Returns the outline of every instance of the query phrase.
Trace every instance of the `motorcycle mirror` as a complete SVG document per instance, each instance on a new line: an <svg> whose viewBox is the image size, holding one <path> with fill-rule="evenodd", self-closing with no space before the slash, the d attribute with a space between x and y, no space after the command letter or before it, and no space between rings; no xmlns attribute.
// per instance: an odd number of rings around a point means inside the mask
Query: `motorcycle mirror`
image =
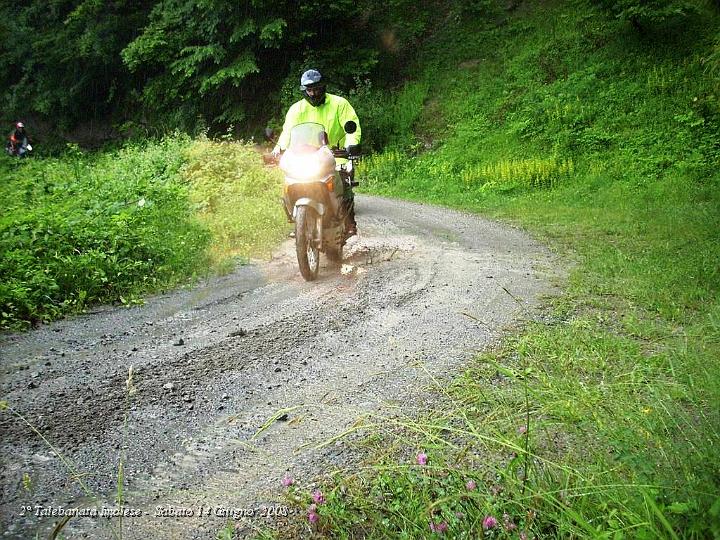
<svg viewBox="0 0 720 540"><path fill-rule="evenodd" d="M275 130L269 127L266 127L264 131L265 139L270 142L274 142L275 140Z"/></svg>
<svg viewBox="0 0 720 540"><path fill-rule="evenodd" d="M357 129L357 125L354 121L350 120L351 121L347 121L344 125L344 131L348 134L352 134L353 132L354 134Z"/></svg>

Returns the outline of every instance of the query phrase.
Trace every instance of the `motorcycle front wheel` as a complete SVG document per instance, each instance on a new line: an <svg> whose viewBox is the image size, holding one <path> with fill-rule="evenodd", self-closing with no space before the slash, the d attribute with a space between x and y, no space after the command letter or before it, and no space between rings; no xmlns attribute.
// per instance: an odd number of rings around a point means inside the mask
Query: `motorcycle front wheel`
<svg viewBox="0 0 720 540"><path fill-rule="evenodd" d="M314 210L306 206L299 206L295 220L295 234L296 252L301 274L306 281L312 281L317 278L319 269L319 250L314 239L317 226L317 217Z"/></svg>

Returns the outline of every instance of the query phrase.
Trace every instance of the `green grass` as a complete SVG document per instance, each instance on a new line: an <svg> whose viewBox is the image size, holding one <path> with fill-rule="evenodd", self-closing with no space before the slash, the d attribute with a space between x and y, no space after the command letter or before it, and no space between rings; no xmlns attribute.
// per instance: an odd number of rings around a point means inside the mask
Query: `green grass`
<svg viewBox="0 0 720 540"><path fill-rule="evenodd" d="M190 199L202 224L210 230L213 239L209 253L215 267L227 267L229 261L268 256L272 248L286 237L287 220L280 206L282 179L278 170L264 167L258 154L251 145L228 141L216 142L200 139L187 150L188 162L181 174L190 187Z"/></svg>
<svg viewBox="0 0 720 540"><path fill-rule="evenodd" d="M326 478L326 503L318 508L317 533L338 538L425 538L439 535L429 525L448 524L444 536L455 538L572 538L720 538L720 329L720 91L706 59L716 56L718 14L706 6L702 16L642 35L588 3L526 3L499 25L467 18L437 32L418 55L417 80L429 82L426 101L414 117L414 142L367 158L361 170L365 188L374 193L450 205L520 225L556 251L571 268L563 295L549 303L543 323L532 323L480 357L449 386L438 386L441 404L419 418L382 419L369 425L364 466ZM497 526L486 530L481 526L487 515L497 518ZM415 462L420 451L430 456L427 466ZM300 524L288 536L308 528Z"/></svg>
<svg viewBox="0 0 720 540"><path fill-rule="evenodd" d="M264 168L259 155L243 143L206 141L177 136L143 144L130 144L119 150L86 154L72 148L59 158L17 160L0 158L0 171L3 177L0 193L4 206L0 224L0 328L22 328L103 302L133 303L149 292L167 289L198 276L230 269L235 260L265 255L282 235L284 219L278 203L281 181L277 173Z"/></svg>

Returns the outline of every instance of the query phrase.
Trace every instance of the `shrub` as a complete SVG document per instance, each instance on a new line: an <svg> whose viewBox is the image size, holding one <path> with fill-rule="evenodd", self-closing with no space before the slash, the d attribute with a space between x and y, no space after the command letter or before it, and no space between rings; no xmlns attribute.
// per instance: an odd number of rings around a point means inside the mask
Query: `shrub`
<svg viewBox="0 0 720 540"><path fill-rule="evenodd" d="M0 327L9 328L49 320L92 302L130 302L141 292L169 286L206 268L205 250L210 240L208 232L195 218L187 197L187 189L179 180L179 170L183 161L182 152L191 142L185 138L173 138L141 146L129 146L118 151L96 155L85 155L73 150L63 158L20 162L4 161L8 181L0 188L3 200L8 201L0 221L0 250L4 255L0 263Z"/></svg>

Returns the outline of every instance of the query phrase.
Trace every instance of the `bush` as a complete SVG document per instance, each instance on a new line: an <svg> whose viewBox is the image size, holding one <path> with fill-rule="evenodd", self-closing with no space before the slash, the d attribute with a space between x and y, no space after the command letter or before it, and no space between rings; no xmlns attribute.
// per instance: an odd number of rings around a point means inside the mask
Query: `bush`
<svg viewBox="0 0 720 540"><path fill-rule="evenodd" d="M0 189L1 198L8 202L0 222L0 250L4 255L0 263L0 327L13 328L52 319L93 302L130 302L141 292L169 286L206 268L205 252L211 237L195 218L179 174L184 151L191 142L185 138L175 138L140 146L130 146L115 152L90 156L72 150L62 159L16 161L4 160L1 166L6 170L7 181Z"/></svg>
<svg viewBox="0 0 720 540"><path fill-rule="evenodd" d="M182 176L189 186L189 196L200 221L211 233L213 239L209 252L212 263L219 267L227 267L227 263L236 258L246 259L252 256L267 255L270 248L286 236L287 222L279 202L282 188L282 177L278 169L265 168L260 156L251 145L230 141L216 142L201 139L187 149L187 163L182 170Z"/></svg>

